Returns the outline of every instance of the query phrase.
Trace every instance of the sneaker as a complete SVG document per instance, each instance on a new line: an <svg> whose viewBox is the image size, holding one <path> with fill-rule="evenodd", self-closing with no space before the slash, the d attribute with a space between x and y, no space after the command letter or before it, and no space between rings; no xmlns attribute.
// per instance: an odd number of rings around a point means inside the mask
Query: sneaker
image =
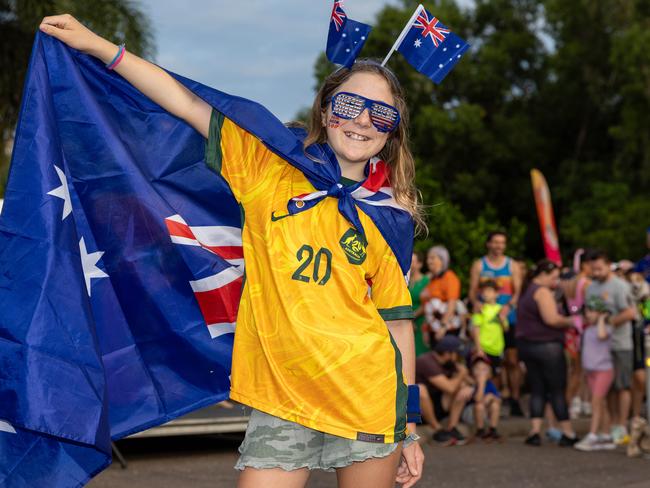
<svg viewBox="0 0 650 488"><path fill-rule="evenodd" d="M545 433L546 438L552 442L556 443L560 440L562 436L562 433L559 429L555 428L549 428Z"/></svg>
<svg viewBox="0 0 650 488"><path fill-rule="evenodd" d="M485 428L480 428L476 430L475 435L476 438L485 439L488 433Z"/></svg>
<svg viewBox="0 0 650 488"><path fill-rule="evenodd" d="M592 433L590 433L578 442L573 445L574 448L581 451L587 451L585 452L599 450L599 443L600 445L599 439L597 435Z"/></svg>
<svg viewBox="0 0 650 488"><path fill-rule="evenodd" d="M616 445L621 446L626 446L628 445L630 441L630 437L628 434L624 434L620 439L618 443L616 443Z"/></svg>
<svg viewBox="0 0 650 488"><path fill-rule="evenodd" d="M510 398L510 416L513 417L523 417L525 416L523 410L522 410L518 400Z"/></svg>
<svg viewBox="0 0 650 488"><path fill-rule="evenodd" d="M577 419L581 416L581 411L582 403L579 397L574 397L571 401L571 403L569 409L569 414L571 419Z"/></svg>
<svg viewBox="0 0 650 488"><path fill-rule="evenodd" d="M564 434L563 434L559 442L558 443L559 446L564 447L571 447L578 443L579 441L578 437L574 435L573 437L569 437Z"/></svg>
<svg viewBox="0 0 650 488"><path fill-rule="evenodd" d="M498 433L497 429L493 427L490 427L487 433L488 438L496 441L501 440L502 436Z"/></svg>
<svg viewBox="0 0 650 488"><path fill-rule="evenodd" d="M623 426L618 425L614 425L611 429L611 436L615 444L619 444L625 434L625 430L624 430Z"/></svg>
<svg viewBox="0 0 650 488"><path fill-rule="evenodd" d="M463 445L466 443L466 439L455 426L449 432L453 440L455 445Z"/></svg>
<svg viewBox="0 0 650 488"><path fill-rule="evenodd" d="M600 450L612 450L616 449L616 445L613 441L611 435L607 434L599 434L598 437L598 446Z"/></svg>
<svg viewBox="0 0 650 488"><path fill-rule="evenodd" d="M526 438L525 443L527 445L538 447L541 446L541 436L537 433L533 434Z"/></svg>
<svg viewBox="0 0 650 488"><path fill-rule="evenodd" d="M450 442L452 439L452 437L449 431L442 429L441 429L437 431L432 435L432 439L437 442L445 444Z"/></svg>

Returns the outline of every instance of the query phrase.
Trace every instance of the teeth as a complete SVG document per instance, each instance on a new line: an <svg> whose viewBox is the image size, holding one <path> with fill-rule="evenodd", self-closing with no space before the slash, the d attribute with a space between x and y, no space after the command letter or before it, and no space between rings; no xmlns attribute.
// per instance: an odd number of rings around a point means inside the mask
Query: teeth
<svg viewBox="0 0 650 488"><path fill-rule="evenodd" d="M355 133L349 132L345 132L346 136L354 140L362 141L366 141L370 139L369 138Z"/></svg>

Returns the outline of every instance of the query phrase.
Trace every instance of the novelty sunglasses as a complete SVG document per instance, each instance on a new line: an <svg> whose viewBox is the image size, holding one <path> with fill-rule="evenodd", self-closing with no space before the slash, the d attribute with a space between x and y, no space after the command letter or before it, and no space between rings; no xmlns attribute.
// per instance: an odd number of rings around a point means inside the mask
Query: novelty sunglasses
<svg viewBox="0 0 650 488"><path fill-rule="evenodd" d="M385 103L369 99L357 94L346 92L339 92L331 98L332 114L343 119L353 119L361 115L364 110L368 108L370 118L373 125L379 132L391 132L396 129L400 121L400 115L398 110L394 107Z"/></svg>

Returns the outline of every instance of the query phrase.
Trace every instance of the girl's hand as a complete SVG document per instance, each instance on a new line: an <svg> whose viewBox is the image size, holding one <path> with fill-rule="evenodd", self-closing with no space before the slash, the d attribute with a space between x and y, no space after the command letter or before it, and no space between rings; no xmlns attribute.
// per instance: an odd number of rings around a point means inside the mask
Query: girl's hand
<svg viewBox="0 0 650 488"><path fill-rule="evenodd" d="M88 54L95 54L104 39L99 36L84 26L70 14L61 14L63 15L48 16L44 17L38 28L43 32L54 37L69 46Z"/></svg>
<svg viewBox="0 0 650 488"><path fill-rule="evenodd" d="M406 448L402 450L402 454L401 462L398 468L396 480L398 483L402 484L403 488L408 488L413 487L422 476L423 472L424 454L418 442L414 442Z"/></svg>

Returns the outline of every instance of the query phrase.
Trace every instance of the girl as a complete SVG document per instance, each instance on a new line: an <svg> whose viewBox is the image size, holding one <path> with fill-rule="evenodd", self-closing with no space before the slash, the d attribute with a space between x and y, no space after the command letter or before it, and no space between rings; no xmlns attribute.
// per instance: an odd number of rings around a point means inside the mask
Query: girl
<svg viewBox="0 0 650 488"><path fill-rule="evenodd" d="M304 142L305 150L316 145L323 154L335 154L342 180L332 188L334 198L324 198L304 212L290 212L288 201L300 210L306 203L292 198L316 191L303 173L269 150L264 144L172 78L167 72L91 32L68 14L44 18L39 29L69 45L104 62L161 107L192 125L206 140L206 163L226 179L245 216L242 232L246 274L238 315L232 363L231 399L254 407L236 468L241 471L239 487L300 487L306 484L311 469L336 469L340 487L390 487L396 481L412 487L422 474L423 454L414 436L415 424L406 424L406 383L414 383L414 352L411 304L408 289L396 257L370 217L359 211L363 235L339 213L339 199L347 196L342 185L357 184L377 168L376 155L388 165L394 200L421 224L421 212L414 185L414 161L407 144L407 111L402 91L393 73L373 62L359 62L350 69L340 69L326 79L314 102L309 131ZM372 294L368 294L368 281L372 281Z"/></svg>
<svg viewBox="0 0 650 488"><path fill-rule="evenodd" d="M606 402L606 397L614 378L613 362L611 354L612 328L607 322L607 308L603 300L593 295L585 304L584 317L585 328L582 340L582 366L586 373L587 382L591 393L592 416L589 434L574 446L577 450L588 451L617 448L610 435L610 422Z"/></svg>

